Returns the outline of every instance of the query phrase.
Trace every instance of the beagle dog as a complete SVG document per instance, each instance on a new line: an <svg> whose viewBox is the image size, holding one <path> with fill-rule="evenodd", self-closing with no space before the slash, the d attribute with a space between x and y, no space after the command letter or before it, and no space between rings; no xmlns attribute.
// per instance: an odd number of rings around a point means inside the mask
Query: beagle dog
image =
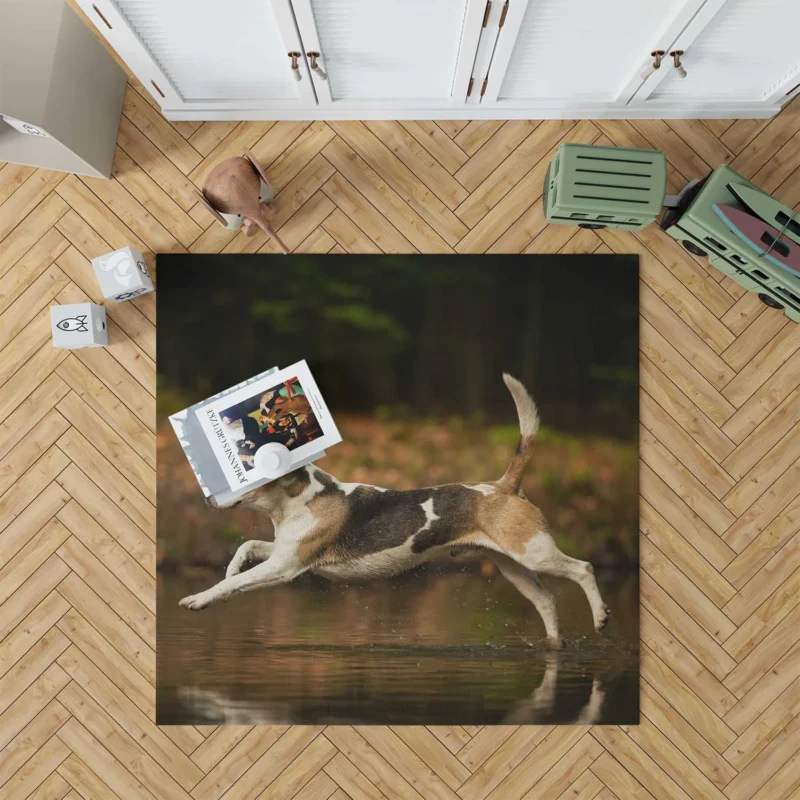
<svg viewBox="0 0 800 800"><path fill-rule="evenodd" d="M610 612L599 594L592 565L561 553L550 534L543 514L520 493L524 469L531 457L539 420L536 405L523 385L507 373L503 378L514 400L519 417L520 439L516 452L502 478L490 483L458 483L399 492L359 483L344 483L313 465L307 465L257 489L222 507L210 498L209 504L220 509L240 504L263 511L274 523L274 542L249 541L240 546L229 565L224 579L210 589L181 599L180 606L194 611L241 593L285 583L308 571L335 580L360 580L394 575L451 552L477 551L494 562L502 575L532 603L542 618L551 647L561 648L554 596L541 585L537 572L567 578L579 584L588 600L597 632L606 626ZM254 567L242 572L248 562L260 562Z"/></svg>

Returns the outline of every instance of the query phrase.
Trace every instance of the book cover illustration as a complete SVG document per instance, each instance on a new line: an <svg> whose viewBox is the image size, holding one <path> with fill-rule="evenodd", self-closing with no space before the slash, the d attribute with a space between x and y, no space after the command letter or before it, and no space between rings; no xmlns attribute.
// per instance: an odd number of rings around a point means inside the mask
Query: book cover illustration
<svg viewBox="0 0 800 800"><path fill-rule="evenodd" d="M290 455L287 472L323 456L326 448L341 441L341 436L306 362L302 361L281 370L274 368L172 416L170 420L206 496L214 496L219 500L226 500L264 484L276 476L265 476L258 465L256 454L261 446L279 444L286 448Z"/></svg>

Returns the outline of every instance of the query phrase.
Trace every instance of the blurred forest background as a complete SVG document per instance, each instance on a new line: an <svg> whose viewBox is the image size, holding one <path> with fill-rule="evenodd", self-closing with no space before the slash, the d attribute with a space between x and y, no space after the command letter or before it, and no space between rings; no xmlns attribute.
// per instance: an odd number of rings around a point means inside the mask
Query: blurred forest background
<svg viewBox="0 0 800 800"><path fill-rule="evenodd" d="M539 405L542 426L523 487L529 498L543 510L563 551L592 560L597 567L633 568L638 560L638 259L634 256L381 256L159 255L158 412L158 524L159 568L164 572L200 567L223 568L240 542L265 537L263 520L240 508L220 515L206 508L200 490L168 422L168 415L268 368L306 359L345 439L319 465L343 481L361 481L394 488L410 488L454 481L496 479L504 472L518 440L515 408L500 375L506 370L524 381Z"/></svg>

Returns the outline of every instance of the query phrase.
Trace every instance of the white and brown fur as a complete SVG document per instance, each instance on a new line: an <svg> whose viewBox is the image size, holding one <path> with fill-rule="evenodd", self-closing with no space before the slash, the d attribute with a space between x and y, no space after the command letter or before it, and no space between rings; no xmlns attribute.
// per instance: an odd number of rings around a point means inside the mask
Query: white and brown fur
<svg viewBox="0 0 800 800"><path fill-rule="evenodd" d="M576 581L587 597L597 632L606 625L610 612L599 593L591 564L568 557L558 549L538 508L522 496L520 488L523 472L531 456L539 421L536 405L521 383L506 373L503 378L516 404L520 426L520 440L515 454L503 477L491 483L473 482L402 491L394 491L357 483L344 483L311 464L245 495L235 503L259 509L269 516L275 529L274 542L248 541L239 548L228 567L225 579L206 591L181 599L180 606L196 611L237 594L288 582L307 571L335 580L361 580L394 575L441 556L465 550L477 550L495 563L501 574L531 602L542 617L549 642L553 647L561 647L554 596L541 585L537 572ZM248 562L261 562L251 569L241 572Z"/></svg>

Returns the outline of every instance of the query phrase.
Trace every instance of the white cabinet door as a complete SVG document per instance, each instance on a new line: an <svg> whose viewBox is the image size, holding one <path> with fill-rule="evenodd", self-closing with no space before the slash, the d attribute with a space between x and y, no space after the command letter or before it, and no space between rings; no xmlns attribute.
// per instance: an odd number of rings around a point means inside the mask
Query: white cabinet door
<svg viewBox="0 0 800 800"><path fill-rule="evenodd" d="M508 14L498 37L482 102L502 108L524 107L549 109L623 106L642 83L640 74L646 65L651 51L658 49L662 42L673 39L702 4L703 0L614 0L608 3L597 0L509 0Z"/></svg>
<svg viewBox="0 0 800 800"><path fill-rule="evenodd" d="M663 106L673 104L699 113L710 104L727 102L766 103L779 103L797 91L800 80L800 0L715 0L706 4L701 13L669 46L669 50L684 50L681 60L687 76L682 79L670 60L640 88L634 98L634 105L649 104Z"/></svg>
<svg viewBox="0 0 800 800"><path fill-rule="evenodd" d="M299 59L298 66L302 80L296 81L289 52L300 52L301 48L289 0L142 0L78 0L81 7L165 110L190 111L194 108L225 111L271 108L288 109L317 105L304 59Z"/></svg>
<svg viewBox="0 0 800 800"><path fill-rule="evenodd" d="M310 60L310 53L319 53L317 64L327 75L327 81L318 72L312 75L313 85L321 108L377 108L410 110L445 107L452 104L463 105L487 0L408 0L389 2L382 0L291 0L306 58Z"/></svg>

